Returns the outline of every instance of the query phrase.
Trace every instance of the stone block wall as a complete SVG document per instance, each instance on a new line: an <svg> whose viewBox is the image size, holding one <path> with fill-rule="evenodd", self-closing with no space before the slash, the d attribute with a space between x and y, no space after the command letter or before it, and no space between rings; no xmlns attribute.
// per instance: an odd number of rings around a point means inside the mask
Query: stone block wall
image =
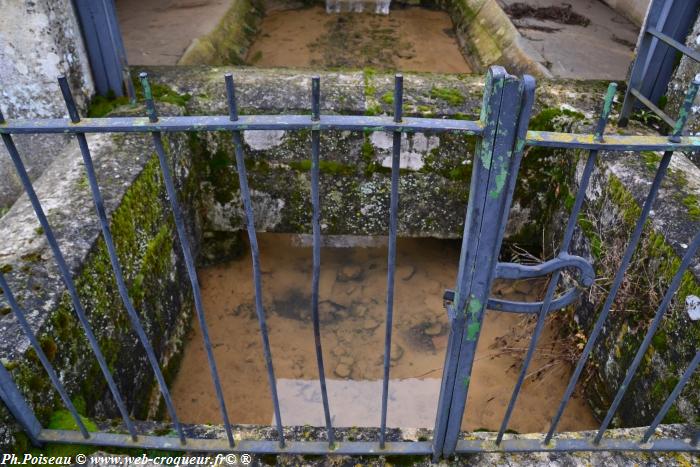
<svg viewBox="0 0 700 467"><path fill-rule="evenodd" d="M94 87L86 53L74 8L71 0L45 0L37 2L29 2L22 0L0 0L0 7L0 82L0 108L6 118L38 118L61 117L66 115L65 106L56 80L64 74L70 82L79 108L85 110L94 91ZM39 136L17 137L17 144L24 154L30 177L37 179L48 165L53 155L46 150L50 147L55 148L66 143L67 139L49 139ZM0 157L0 214L0 218L21 193L21 186L7 157Z"/></svg>

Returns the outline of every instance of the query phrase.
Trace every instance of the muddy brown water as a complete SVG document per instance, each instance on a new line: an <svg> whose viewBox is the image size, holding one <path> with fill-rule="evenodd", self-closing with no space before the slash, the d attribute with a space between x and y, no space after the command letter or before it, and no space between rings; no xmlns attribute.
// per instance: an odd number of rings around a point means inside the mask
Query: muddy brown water
<svg viewBox="0 0 700 467"><path fill-rule="evenodd" d="M302 9L272 11L267 13L262 22L257 38L250 48L247 59L250 64L261 67L322 68L357 68L370 67L383 70L396 70L422 72L465 73L472 71L460 51L454 35L451 19L446 12L416 7L401 9L392 9L388 16L365 13L327 14L321 5Z"/></svg>
<svg viewBox="0 0 700 467"><path fill-rule="evenodd" d="M379 426L386 294L386 246L355 248L323 248L320 287L321 329L331 409L335 426ZM388 426L433 428L448 329L448 322L441 298L444 290L454 286L459 255L459 242L426 239L400 239L398 244L395 307ZM260 242L264 300L284 425L324 425L309 306L310 298L311 248L299 246L298 236L261 233ZM253 297L250 255L239 260L199 270L206 316L231 418L235 424L271 424L273 413ZM517 315L488 311L482 328L463 427L467 430L498 428L515 382L534 322ZM519 432L538 432L546 429L568 380L571 367L558 356L565 352L554 325L550 323L543 336L530 371L543 370L526 381L509 427ZM197 321L187 339L181 367L172 388L177 411L183 423L222 423ZM561 430L580 430L597 426L585 401L574 396L562 420ZM516 300L536 300L545 285L540 281L495 284L494 294Z"/></svg>

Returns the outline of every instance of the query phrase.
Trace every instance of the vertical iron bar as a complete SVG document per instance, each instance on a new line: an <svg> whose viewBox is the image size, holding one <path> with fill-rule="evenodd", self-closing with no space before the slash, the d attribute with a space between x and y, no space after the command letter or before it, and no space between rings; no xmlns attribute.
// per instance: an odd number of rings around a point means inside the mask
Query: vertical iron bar
<svg viewBox="0 0 700 467"><path fill-rule="evenodd" d="M682 260L681 264L673 278L665 295L657 310L653 320L631 364L619 389L594 439L594 443L598 444L602 438L621 402L635 374L637 369L650 345L653 337L661 322L662 318L681 282L683 275L690 264L700 244L700 233L698 233L693 240Z"/></svg>
<svg viewBox="0 0 700 467"><path fill-rule="evenodd" d="M317 362L324 414L328 435L329 446L333 447L335 440L327 391L320 328L319 303L319 295L321 260L321 228L320 221L321 217L320 196L320 130L312 130L311 134L312 150L311 182L313 214L312 219L313 241L312 304L312 310L313 330ZM312 79L312 121L320 121L320 78L315 75Z"/></svg>
<svg viewBox="0 0 700 467"><path fill-rule="evenodd" d="M697 368L700 363L700 350L695 355L689 366L666 400L653 421L643 436L642 443L646 443L654 433L657 427L662 421L681 392Z"/></svg>
<svg viewBox="0 0 700 467"><path fill-rule="evenodd" d="M158 360L150 343L129 295L114 243L101 192L98 184L93 162L85 133L76 133L85 168L101 229L112 267L120 296L136 333L145 350L174 426L179 435L181 443L186 444L185 435L179 421L164 377L160 368ZM65 77L60 77L58 82L72 122L77 123L81 120L67 81Z"/></svg>
<svg viewBox="0 0 700 467"><path fill-rule="evenodd" d="M386 437L386 425L388 406L388 398L391 356L391 343L392 339L395 274L397 241L398 211L401 143L402 131L393 131L391 182L389 232L388 257L387 286L387 305L385 331L382 396L380 430L380 448L384 450ZM398 123L402 122L403 76L398 73L395 77L394 96L394 121Z"/></svg>
<svg viewBox="0 0 700 467"><path fill-rule="evenodd" d="M255 301L268 377L279 439L279 446L284 449L285 445L284 434L278 395L269 338L262 297L262 286L259 248L255 229L254 214L245 164L242 138L240 131L232 131L232 137L235 150L237 168L242 201L245 213L245 221L251 249L253 273L255 288ZM230 119L235 122L238 118L234 82L231 74L226 74L225 79Z"/></svg>
<svg viewBox="0 0 700 467"><path fill-rule="evenodd" d="M641 213L624 254L605 302L591 332L566 389L563 397L544 442L549 443L555 433L559 421L574 391L589 356L597 339L603 328L612 307L614 300L621 285L630 262L640 240L644 227L657 196L659 188L669 166L673 151L666 151L661 160L650 189L642 207ZM690 108L700 86L700 82L696 78L689 88L679 120L685 123L690 113ZM683 130L683 126L677 127L672 138L676 133L680 134Z"/></svg>
<svg viewBox="0 0 700 467"><path fill-rule="evenodd" d="M454 300L447 310L450 321L450 327L444 365L433 439L433 461L437 462L443 456L453 400L464 330L466 326L466 310L469 284L474 267L475 255L477 250L484 198L483 178L484 166L478 162L484 158L490 160L495 142L498 117L501 103L503 85L506 73L502 67L490 67L485 84L480 119L484 126L484 130L480 140L476 145L469 191L469 198L465 219L457 281ZM463 382L468 383L468 375ZM464 410L463 406L456 410Z"/></svg>
<svg viewBox="0 0 700 467"><path fill-rule="evenodd" d="M658 40L646 32L651 27L658 27L664 15L662 2L656 0L652 0L650 8L641 30L636 50L636 54L629 77L629 79L619 118L619 126L627 126L629 117L634 109L636 99L630 91L632 89L640 89L648 70L649 61Z"/></svg>
<svg viewBox="0 0 700 467"><path fill-rule="evenodd" d="M37 338L27 320L24 312L17 302L2 272L0 272L0 287L8 303L39 359L46 371L52 383L59 394L63 402L75 421L82 435L87 439L90 437L88 431L56 373L52 365L43 350Z"/></svg>
<svg viewBox="0 0 700 467"><path fill-rule="evenodd" d="M8 370L0 362L0 398L28 436L32 444L37 447L41 447L43 444L38 438L42 428L33 411L29 406L15 384Z"/></svg>
<svg viewBox="0 0 700 467"><path fill-rule="evenodd" d="M496 444L500 444L506 431L529 367L545 324L553 297L559 282L560 272L556 271L550 279L533 334L519 375L497 436ZM569 217L559 254L568 253L569 247L578 218L579 212L582 206L589 180L597 159L598 151L593 149L589 154L582 178L572 210ZM600 141L609 118L617 84L611 83L608 88L601 114L596 127L595 138Z"/></svg>
<svg viewBox="0 0 700 467"><path fill-rule="evenodd" d="M163 176L164 183L175 222L176 228L192 289L195 304L195 308L203 338L209 366L229 443L232 448L235 443L227 411L222 388L210 339L208 328L206 321L196 269L186 229L183 215L177 199L177 193L170 170L164 146L160 132L152 132L152 137ZM140 73L140 78L143 88L150 122L156 122L158 119L147 73Z"/></svg>
<svg viewBox="0 0 700 467"><path fill-rule="evenodd" d="M700 86L700 78L697 74L694 79L693 79L685 96L684 101L681 107L678 118L669 139L672 142L676 143L681 141L681 136L684 130L686 124L691 114L692 108Z"/></svg>
<svg viewBox="0 0 700 467"><path fill-rule="evenodd" d="M80 301L72 275L63 255L26 170L11 135L7 134L2 134L3 141L16 169L21 182L44 232L55 259L62 279L70 296L74 309L83 328L87 339L113 396L121 416L132 438L136 441L137 433L101 350L87 318L85 311Z"/></svg>
<svg viewBox="0 0 700 467"><path fill-rule="evenodd" d="M524 132L521 123L529 121L530 109L524 106L532 99L525 99L526 83L506 74L502 68L491 67L485 94L485 107L482 111L482 120L485 125L484 137L475 157L472 185L465 224L465 236L454 303L448 310L453 319L452 332L456 333L452 342L457 349L448 349L449 354L456 353L456 362L448 362L455 367L444 369L454 373L452 387L442 388L441 400L450 396L442 455L449 458L455 451L465 410L474 358L504 231L503 227L512 199L512 187L517 176L518 160L524 145ZM440 411L436 430L443 429L439 424L444 414Z"/></svg>

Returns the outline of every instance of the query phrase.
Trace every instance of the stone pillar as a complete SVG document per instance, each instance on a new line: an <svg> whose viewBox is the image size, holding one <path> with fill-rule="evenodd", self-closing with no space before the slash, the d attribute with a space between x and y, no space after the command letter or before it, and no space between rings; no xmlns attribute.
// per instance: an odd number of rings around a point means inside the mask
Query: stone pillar
<svg viewBox="0 0 700 467"><path fill-rule="evenodd" d="M46 0L38 1L16 0L0 0L0 95L0 107L7 119L20 118L58 117L67 114L56 80L59 75L67 75L80 110L85 110L94 91L88 60L76 15L71 0ZM15 138L18 144L32 177L37 178L49 164L62 137L53 136L43 138L33 137ZM4 149L0 151L0 193L0 215L8 208L22 191Z"/></svg>

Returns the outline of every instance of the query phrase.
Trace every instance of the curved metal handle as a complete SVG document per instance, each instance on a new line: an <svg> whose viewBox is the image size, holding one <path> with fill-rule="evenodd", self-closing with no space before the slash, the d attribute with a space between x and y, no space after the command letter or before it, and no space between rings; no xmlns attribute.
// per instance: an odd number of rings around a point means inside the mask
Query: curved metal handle
<svg viewBox="0 0 700 467"><path fill-rule="evenodd" d="M580 287L573 287L557 298L551 301L549 311L563 308L571 304L578 298L582 287L589 287L593 284L595 277L592 265L584 258L566 253L562 253L557 257L541 264L531 266L514 263L497 263L495 278L515 280L546 276L556 271L567 268L573 268L578 270ZM489 298L487 308L504 312L521 313L538 313L544 304L542 301L534 302L520 302L493 298ZM443 298L450 303L454 297L454 291L447 290Z"/></svg>

